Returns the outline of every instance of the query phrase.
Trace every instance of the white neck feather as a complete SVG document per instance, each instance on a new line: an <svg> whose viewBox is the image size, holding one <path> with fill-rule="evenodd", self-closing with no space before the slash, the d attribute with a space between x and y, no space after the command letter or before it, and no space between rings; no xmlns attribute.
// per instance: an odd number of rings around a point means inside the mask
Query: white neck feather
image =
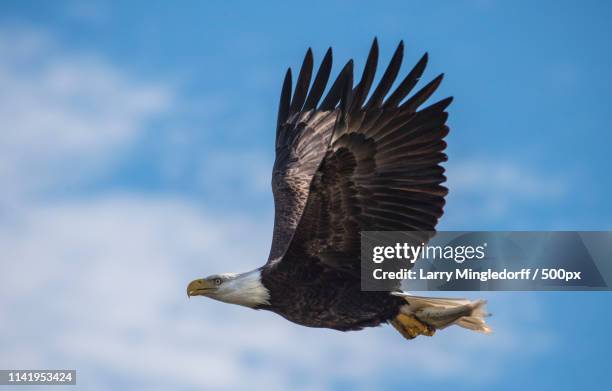
<svg viewBox="0 0 612 391"><path fill-rule="evenodd" d="M218 300L228 303L251 307L259 305L269 304L270 297L269 292L261 282L261 274L259 270L253 270L253 271L241 274L232 274L233 277L223 283L213 297Z"/></svg>

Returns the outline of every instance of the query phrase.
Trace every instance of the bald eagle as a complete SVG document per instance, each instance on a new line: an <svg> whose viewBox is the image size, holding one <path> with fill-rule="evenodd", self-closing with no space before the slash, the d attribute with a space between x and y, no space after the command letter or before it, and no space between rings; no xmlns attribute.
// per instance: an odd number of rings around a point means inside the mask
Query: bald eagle
<svg viewBox="0 0 612 391"><path fill-rule="evenodd" d="M225 302L273 312L299 325L349 331L390 323L406 338L411 339L419 335L433 335L436 330L455 324L472 330L486 332L484 302L414 296L397 289L391 292L361 290L360 271L360 231L409 231L432 232L442 214L447 189L441 185L445 181L444 170L439 164L446 161L444 137L448 134L446 107L453 101L450 97L424 108L418 109L434 92L442 80L441 74L407 99L423 73L428 59L426 53L389 94L399 72L405 44L400 43L376 87L370 92L377 66L379 49L376 38L370 49L360 81L353 86L353 60L344 66L324 97L332 65L332 49L328 49L312 82L313 56L311 48L307 50L293 93L291 67L287 71L282 88L278 113L272 183L275 205L275 216L272 245L267 263L258 269L244 273L225 273L194 280L187 287L188 296L204 296Z"/></svg>

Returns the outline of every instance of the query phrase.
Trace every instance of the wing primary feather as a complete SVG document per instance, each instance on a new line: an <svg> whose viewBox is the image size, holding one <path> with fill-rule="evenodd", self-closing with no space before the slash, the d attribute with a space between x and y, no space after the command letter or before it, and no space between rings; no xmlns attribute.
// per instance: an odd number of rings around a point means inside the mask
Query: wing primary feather
<svg viewBox="0 0 612 391"><path fill-rule="evenodd" d="M372 84L376 71L378 61L379 49L377 38L374 38L362 75L361 79L355 90L353 97L353 102L352 104L353 108L361 108L367 96Z"/></svg>
<svg viewBox="0 0 612 391"><path fill-rule="evenodd" d="M393 56L378 85L366 105L366 109L373 107L378 107L382 102L385 96L393 85L399 71L403 58L404 44L401 40Z"/></svg>
<svg viewBox="0 0 612 391"><path fill-rule="evenodd" d="M404 103L400 107L401 112L410 112L414 111L432 95L436 90L440 84L445 74L441 74L438 76L416 93Z"/></svg>
<svg viewBox="0 0 612 391"><path fill-rule="evenodd" d="M353 61L351 58L343 68L338 76L334 82L327 95L323 101L320 106L320 110L332 110L335 108L341 97L347 72L352 72Z"/></svg>
<svg viewBox="0 0 612 391"><path fill-rule="evenodd" d="M394 107L398 105L410 92L419 81L426 67L428 60L428 55L429 54L425 53L396 89L387 100L385 103L385 106L390 107Z"/></svg>
<svg viewBox="0 0 612 391"><path fill-rule="evenodd" d="M329 79L331 69L332 65L332 47L328 48L328 49L320 66L312 86L305 103L303 110L310 110L315 108L324 92L326 86Z"/></svg>
<svg viewBox="0 0 612 391"><path fill-rule="evenodd" d="M313 56L311 48L309 48L306 54L297 80L294 94L292 100L290 109L290 113L294 113L301 110L309 87L312 74L313 64Z"/></svg>
<svg viewBox="0 0 612 391"><path fill-rule="evenodd" d="M353 60L349 60L347 64L347 71L343 82L343 86L340 103L340 108L343 115L345 117L348 113L347 109L351 106L352 89L353 81Z"/></svg>
<svg viewBox="0 0 612 391"><path fill-rule="evenodd" d="M424 115L435 112L442 112L452 103L453 99L453 97L447 97L423 109L421 109L419 113L422 115Z"/></svg>
<svg viewBox="0 0 612 391"><path fill-rule="evenodd" d="M291 68L288 68L285 76L281 92L277 121L277 140L278 136L279 130L284 122L286 121L288 116L290 105L291 94L292 86L292 79Z"/></svg>

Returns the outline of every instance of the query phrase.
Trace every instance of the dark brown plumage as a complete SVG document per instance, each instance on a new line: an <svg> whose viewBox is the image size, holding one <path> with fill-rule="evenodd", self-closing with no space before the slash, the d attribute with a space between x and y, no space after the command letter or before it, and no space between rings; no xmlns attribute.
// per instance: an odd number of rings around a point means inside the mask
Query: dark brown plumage
<svg viewBox="0 0 612 391"><path fill-rule="evenodd" d="M313 61L311 49L307 52L291 99L291 70L287 72L281 94L276 137L276 157L272 181L275 203L275 220L272 246L268 262L261 270L262 283L270 292L270 304L262 306L302 325L348 330L377 325L394 318L406 301L386 292L362 292L360 288L360 231L433 231L442 213L447 189L441 185L445 180L440 163L446 161L444 137L448 134L446 107L451 103L451 98L444 99L424 109L418 109L434 92L442 80L442 74L406 100L421 77L427 62L426 54L390 94L391 89L399 72L405 46L400 43L378 84L368 98L378 63L378 43L374 40L360 81L353 87L353 60L345 65L326 96L318 106L331 70L332 54L329 48L310 88Z"/></svg>

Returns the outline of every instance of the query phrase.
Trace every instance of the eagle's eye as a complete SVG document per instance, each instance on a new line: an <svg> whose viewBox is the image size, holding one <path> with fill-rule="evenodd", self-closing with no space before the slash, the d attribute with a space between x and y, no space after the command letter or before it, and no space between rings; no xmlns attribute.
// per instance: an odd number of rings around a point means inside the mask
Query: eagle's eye
<svg viewBox="0 0 612 391"><path fill-rule="evenodd" d="M219 278L215 278L213 281L215 285L220 285L222 282L223 281Z"/></svg>

